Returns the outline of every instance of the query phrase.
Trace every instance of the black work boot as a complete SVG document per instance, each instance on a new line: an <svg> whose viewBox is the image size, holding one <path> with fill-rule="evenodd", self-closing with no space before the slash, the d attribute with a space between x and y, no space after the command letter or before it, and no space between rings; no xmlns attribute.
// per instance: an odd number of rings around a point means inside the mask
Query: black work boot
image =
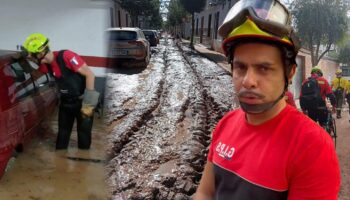
<svg viewBox="0 0 350 200"><path fill-rule="evenodd" d="M337 113L336 117L338 118L336 119L340 119L341 117L341 111L340 110L337 110L336 114Z"/></svg>

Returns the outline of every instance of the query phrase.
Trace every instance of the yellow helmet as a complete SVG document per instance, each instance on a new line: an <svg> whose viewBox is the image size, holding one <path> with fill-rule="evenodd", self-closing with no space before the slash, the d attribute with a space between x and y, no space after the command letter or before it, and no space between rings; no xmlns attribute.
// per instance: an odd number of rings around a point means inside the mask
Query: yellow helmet
<svg viewBox="0 0 350 200"><path fill-rule="evenodd" d="M342 70L341 69L337 69L335 74L339 75L342 74Z"/></svg>
<svg viewBox="0 0 350 200"><path fill-rule="evenodd" d="M229 11L223 23L219 28L219 34L224 38L222 46L226 54L228 53L228 48L235 42L245 38L257 38L255 39L274 41L283 44L291 48L296 55L300 48L300 43L298 39L295 35L291 26L291 16L286 7L277 0L239 0Z"/></svg>
<svg viewBox="0 0 350 200"><path fill-rule="evenodd" d="M40 53L46 50L48 46L49 40L46 36L40 33L33 33L28 36L23 44L23 47L30 53L31 53L35 54Z"/></svg>

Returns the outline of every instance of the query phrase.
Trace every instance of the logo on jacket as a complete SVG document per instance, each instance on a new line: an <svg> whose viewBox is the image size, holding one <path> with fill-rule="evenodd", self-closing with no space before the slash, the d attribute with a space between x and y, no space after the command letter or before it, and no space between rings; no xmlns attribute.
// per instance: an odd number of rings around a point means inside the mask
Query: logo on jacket
<svg viewBox="0 0 350 200"><path fill-rule="evenodd" d="M233 155L234 155L235 149L235 148L221 142L218 142L220 143L216 146L215 150L218 154L221 157L227 160L231 160Z"/></svg>
<svg viewBox="0 0 350 200"><path fill-rule="evenodd" d="M73 57L70 61L71 64L74 65L78 65L79 64L75 57Z"/></svg>

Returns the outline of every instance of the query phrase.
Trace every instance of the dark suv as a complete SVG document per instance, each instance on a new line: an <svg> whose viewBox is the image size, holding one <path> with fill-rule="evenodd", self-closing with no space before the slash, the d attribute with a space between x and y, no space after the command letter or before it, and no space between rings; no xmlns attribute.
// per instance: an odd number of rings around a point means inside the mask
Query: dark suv
<svg viewBox="0 0 350 200"><path fill-rule="evenodd" d="M157 46L158 43L159 45L159 39L157 34L155 30L142 30L142 31L149 42L150 44L150 46Z"/></svg>
<svg viewBox="0 0 350 200"><path fill-rule="evenodd" d="M53 78L47 74L43 74L37 70L33 69L34 64L27 60L18 52L0 50L0 179L3 175L6 167L9 160L15 151L23 150L23 145L37 132L38 124L51 114L52 114L58 103L58 93Z"/></svg>

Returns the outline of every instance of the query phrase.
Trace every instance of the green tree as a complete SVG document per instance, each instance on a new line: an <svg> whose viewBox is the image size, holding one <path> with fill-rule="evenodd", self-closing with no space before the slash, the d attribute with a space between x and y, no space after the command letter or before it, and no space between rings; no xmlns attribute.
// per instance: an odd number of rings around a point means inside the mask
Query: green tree
<svg viewBox="0 0 350 200"><path fill-rule="evenodd" d="M150 21L150 28L157 29L161 28L162 27L162 23L163 21L160 12L160 1L158 0L151 0L152 7Z"/></svg>
<svg viewBox="0 0 350 200"><path fill-rule="evenodd" d="M346 4L343 0L295 0L291 5L293 14L295 18L295 24L297 32L302 41L304 47L310 50L311 53L312 65L316 66L324 55L331 50L331 47L341 40L345 35L348 27L346 11L347 13ZM321 47L325 48L321 51Z"/></svg>
<svg viewBox="0 0 350 200"><path fill-rule="evenodd" d="M182 19L186 17L187 13L184 9L182 5L179 0L171 0L168 7L167 22L168 29L170 27L175 27L180 24L182 23Z"/></svg>
<svg viewBox="0 0 350 200"><path fill-rule="evenodd" d="M159 15L159 4L160 6L159 0L117 0L117 3L130 14L133 26L137 26L138 24L138 17L141 16L150 16L152 21L152 17L157 18Z"/></svg>
<svg viewBox="0 0 350 200"><path fill-rule="evenodd" d="M198 13L202 11L205 7L207 1L205 0L190 0L192 1L186 0L180 0L180 2L183 6L185 10L191 14L192 18L191 22L192 26L191 35L191 40L190 44L191 48L195 48L193 47L194 29L195 20L194 17L194 13Z"/></svg>

